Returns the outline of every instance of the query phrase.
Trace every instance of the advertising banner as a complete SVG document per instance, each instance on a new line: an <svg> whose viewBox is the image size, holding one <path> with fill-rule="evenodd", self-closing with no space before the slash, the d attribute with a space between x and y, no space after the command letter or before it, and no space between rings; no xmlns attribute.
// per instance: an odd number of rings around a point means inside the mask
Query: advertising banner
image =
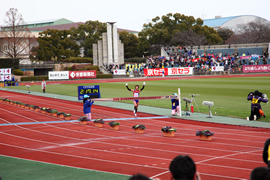
<svg viewBox="0 0 270 180"><path fill-rule="evenodd" d="M185 67L187 68L182 67L180 68L168 68L168 75L193 75L193 67Z"/></svg>
<svg viewBox="0 0 270 180"><path fill-rule="evenodd" d="M168 75L168 70L166 67L165 69L161 68L156 68L152 69L144 69L144 75L147 76L162 76L163 75L163 71L164 71L164 75Z"/></svg>
<svg viewBox="0 0 270 180"><path fill-rule="evenodd" d="M76 79L91 78L96 78L96 70L91 70L93 71L69 71L69 79Z"/></svg>
<svg viewBox="0 0 270 180"><path fill-rule="evenodd" d="M69 71L49 71L49 75L48 76L49 80L56 80L65 79L69 79Z"/></svg>
<svg viewBox="0 0 270 180"><path fill-rule="evenodd" d="M116 75L126 75L126 70L124 69L117 69L113 71L113 74Z"/></svg>
<svg viewBox="0 0 270 180"><path fill-rule="evenodd" d="M0 81L11 80L12 78L12 76L10 75L0 75Z"/></svg>
<svg viewBox="0 0 270 180"><path fill-rule="evenodd" d="M212 72L223 71L224 71L224 66L212 66L211 69Z"/></svg>
<svg viewBox="0 0 270 180"><path fill-rule="evenodd" d="M270 72L270 64L266 65L244 65L243 68L243 73L249 73L264 72Z"/></svg>
<svg viewBox="0 0 270 180"><path fill-rule="evenodd" d="M4 69L0 69L0 74L5 75L11 75L11 68L8 68Z"/></svg>

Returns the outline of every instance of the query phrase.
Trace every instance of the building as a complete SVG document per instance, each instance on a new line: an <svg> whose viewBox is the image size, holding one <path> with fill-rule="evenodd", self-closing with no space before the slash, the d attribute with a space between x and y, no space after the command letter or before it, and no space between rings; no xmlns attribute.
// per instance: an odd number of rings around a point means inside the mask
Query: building
<svg viewBox="0 0 270 180"><path fill-rule="evenodd" d="M45 31L49 29L64 30L68 30L73 27L77 28L80 24L84 24L84 22L74 22L70 20L63 18L58 19L47 20L32 22L28 22L25 24L31 32L30 37L32 40L31 44L30 45L29 40L26 40L26 43L29 43L29 48L27 48L27 49L24 54L25 54L23 58L28 58L31 50L33 46L38 46L38 42L35 40L39 37L39 33ZM117 32L126 31L133 34L138 35L139 32L125 29L117 28ZM6 27L2 27L0 30L0 42L3 37L1 37L1 30L4 30L5 28ZM81 56L83 56L83 48L81 48L80 53L81 51ZM4 58L4 56L1 52L0 54L0 58Z"/></svg>
<svg viewBox="0 0 270 180"><path fill-rule="evenodd" d="M237 25L243 24L247 24L250 22L254 21L258 19L262 21L268 22L270 23L269 21L261 17L252 15L239 15L241 16L237 16L225 17L217 16L213 19L208 19L204 20L204 24L202 25L206 25L215 29L216 30L220 28L228 28L234 30L232 31L237 31Z"/></svg>

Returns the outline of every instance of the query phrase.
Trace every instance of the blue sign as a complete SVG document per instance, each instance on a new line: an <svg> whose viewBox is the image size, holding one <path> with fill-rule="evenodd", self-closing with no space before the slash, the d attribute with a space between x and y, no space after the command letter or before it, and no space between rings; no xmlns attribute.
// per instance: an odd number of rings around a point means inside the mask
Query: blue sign
<svg viewBox="0 0 270 180"><path fill-rule="evenodd" d="M91 86L78 86L78 100L82 100L84 99L83 97L85 94L90 96L92 98L100 98L100 90L99 85L95 85Z"/></svg>
<svg viewBox="0 0 270 180"><path fill-rule="evenodd" d="M15 80L13 76L12 80L4 80L5 87L6 86L15 86Z"/></svg>

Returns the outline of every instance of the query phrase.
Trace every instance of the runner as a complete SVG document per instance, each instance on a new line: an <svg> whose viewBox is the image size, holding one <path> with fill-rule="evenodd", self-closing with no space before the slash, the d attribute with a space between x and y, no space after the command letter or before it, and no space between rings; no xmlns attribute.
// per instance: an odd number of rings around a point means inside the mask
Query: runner
<svg viewBox="0 0 270 180"><path fill-rule="evenodd" d="M128 83L126 83L126 86L127 90L132 91L133 93L133 97L139 97L140 92L144 89L145 85L145 82L143 82L143 86L139 91L139 85L135 85L135 89L133 90L128 87ZM137 116L137 112L139 103L139 100L133 100L134 106L134 115Z"/></svg>

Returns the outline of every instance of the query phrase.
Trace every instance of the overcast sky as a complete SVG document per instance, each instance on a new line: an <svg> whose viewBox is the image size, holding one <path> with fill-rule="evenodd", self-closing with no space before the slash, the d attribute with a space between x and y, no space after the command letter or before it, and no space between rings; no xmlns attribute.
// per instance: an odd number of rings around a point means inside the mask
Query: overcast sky
<svg viewBox="0 0 270 180"><path fill-rule="evenodd" d="M121 28L140 31L143 24L149 22L152 18L170 13L180 13L186 15L194 16L196 18L200 17L203 19L209 19L213 18L217 15L224 17L240 15L254 15L262 17L270 21L270 0L161 0L100 0L45 0L41 1L37 0L0 0L0 25L3 25L6 11L13 7L18 9L26 22L45 20L61 18L65 18L75 22L84 22L88 20L98 20L102 22L112 21L116 21L118 28Z"/></svg>

